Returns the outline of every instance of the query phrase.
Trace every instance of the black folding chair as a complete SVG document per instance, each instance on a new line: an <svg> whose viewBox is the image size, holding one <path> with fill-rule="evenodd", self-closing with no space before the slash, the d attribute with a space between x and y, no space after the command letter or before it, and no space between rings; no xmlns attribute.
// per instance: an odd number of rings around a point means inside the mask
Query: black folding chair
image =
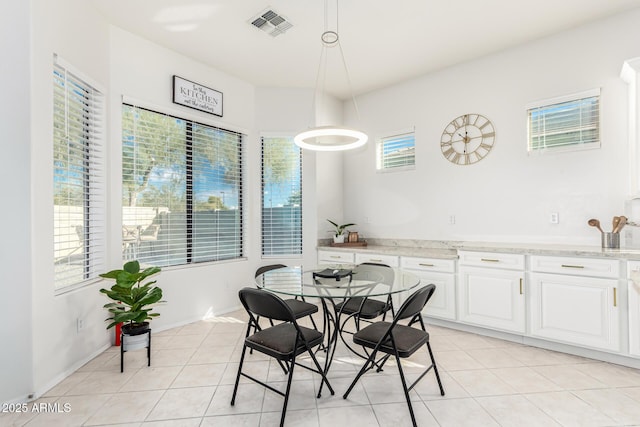
<svg viewBox="0 0 640 427"><path fill-rule="evenodd" d="M240 300L249 315L249 320L231 402L234 406L240 377L243 376L255 382L284 397L280 426L282 427L284 423L294 369L297 365L321 375L322 382L326 384L333 396L334 392L312 349L323 342L323 334L316 330L298 325L296 318L290 307L280 298L276 295L264 290L252 288L245 288L239 291ZM260 352L274 358L280 363L285 362L288 366L288 377L286 389L284 393L265 383L241 371L247 348ZM255 318L258 316L282 322L277 325L262 329ZM309 354L313 362L315 369L296 362L296 357L305 352ZM257 332L251 334L252 329Z"/></svg>
<svg viewBox="0 0 640 427"><path fill-rule="evenodd" d="M440 390L441 396L445 395L431 347L429 341L429 335L426 331L421 314L422 310L435 291L435 285L430 284L414 292L403 304L395 316L392 322L379 321L367 326L354 334L353 339L354 343L373 350L365 363L343 396L346 399L361 376L368 371L376 366L378 373L391 355L395 356L405 396L412 420L413 426L417 426L413 409L411 403L409 393L412 388L433 368ZM432 364L408 387L405 378L400 359L409 357L426 344ZM397 322L403 319L410 319L408 325L402 325ZM376 357L379 352L386 353L378 361ZM421 329L411 327L415 323L420 323Z"/></svg>
<svg viewBox="0 0 640 427"><path fill-rule="evenodd" d="M337 305L337 308L341 315L346 315L340 326L342 332L350 333L343 328L349 320L354 319L357 331L360 329L360 321L363 320L367 321L382 316L384 321L389 310L394 316L395 314L391 296L390 293L384 302L367 296L354 296ZM394 270L389 266L385 264L371 263L362 263L353 268L353 279L360 280L369 280L378 282L389 287L393 286L394 280Z"/></svg>
<svg viewBox="0 0 640 427"><path fill-rule="evenodd" d="M305 318L303 317L309 316L314 329L318 329L312 315L318 311L318 306L314 304L306 302L302 296L300 300L293 298L284 300L294 314L296 319ZM268 271L281 268L285 268L286 266L282 264L273 264L260 267L255 271L255 278Z"/></svg>

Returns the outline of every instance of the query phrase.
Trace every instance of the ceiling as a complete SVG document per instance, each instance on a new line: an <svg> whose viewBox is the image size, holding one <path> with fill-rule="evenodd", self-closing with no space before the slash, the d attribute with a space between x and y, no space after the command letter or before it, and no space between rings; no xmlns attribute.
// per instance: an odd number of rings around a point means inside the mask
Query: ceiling
<svg viewBox="0 0 640 427"><path fill-rule="evenodd" d="M299 0L88 0L113 24L258 86L277 87L314 88L318 73L321 49L320 35L326 28L335 29L336 21L353 93L360 94L565 30L592 21L640 7L640 0L385 0L341 0L336 8L336 0ZM326 63L327 77L323 89L343 99L350 96L349 84L337 49L329 49ZM252 18L271 8L294 25L286 33L273 37L251 25Z"/></svg>

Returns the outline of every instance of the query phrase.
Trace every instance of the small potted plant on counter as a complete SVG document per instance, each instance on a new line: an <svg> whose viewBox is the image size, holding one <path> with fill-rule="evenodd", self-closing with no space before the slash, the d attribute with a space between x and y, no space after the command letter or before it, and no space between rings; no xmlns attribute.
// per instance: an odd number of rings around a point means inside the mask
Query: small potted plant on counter
<svg viewBox="0 0 640 427"><path fill-rule="evenodd" d="M157 313L151 313L155 304L162 302L162 289L155 286L156 280L146 280L151 276L161 271L160 267L149 267L141 271L139 262L135 260L124 264L123 269L116 269L100 275L102 278L115 279L115 284L109 289L100 289L100 292L106 295L113 301L104 305L111 315L107 320L112 320L107 326L107 330L122 322L122 328L123 340L121 344L121 353L128 351L146 347L148 351L149 363L150 365L150 329L148 321L160 315ZM121 357L121 371L122 369L122 355Z"/></svg>
<svg viewBox="0 0 640 427"><path fill-rule="evenodd" d="M333 239L334 243L344 243L345 236L344 233L347 227L357 225L353 223L349 223L340 225L328 219L326 220L331 223L334 227L334 228L333 234L334 233Z"/></svg>

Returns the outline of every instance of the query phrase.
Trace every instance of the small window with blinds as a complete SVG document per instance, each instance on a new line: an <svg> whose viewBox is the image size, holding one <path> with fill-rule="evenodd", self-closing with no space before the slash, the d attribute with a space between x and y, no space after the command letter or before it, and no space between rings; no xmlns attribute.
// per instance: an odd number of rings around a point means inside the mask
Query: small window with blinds
<svg viewBox="0 0 640 427"><path fill-rule="evenodd" d="M104 155L102 137L103 94L81 78L56 56L53 68L53 152L54 262L54 289L62 289L94 279L103 271L105 248L105 185Z"/></svg>
<svg viewBox="0 0 640 427"><path fill-rule="evenodd" d="M377 146L377 169L380 171L415 169L415 133L412 129L411 131L398 132L393 135L384 137L379 140Z"/></svg>
<svg viewBox="0 0 640 427"><path fill-rule="evenodd" d="M302 254L302 156L300 148L293 143L293 138L285 137L262 137L262 256L273 256L298 255Z"/></svg>
<svg viewBox="0 0 640 427"><path fill-rule="evenodd" d="M527 106L528 122L528 152L569 151L600 147L600 89L538 102Z"/></svg>
<svg viewBox="0 0 640 427"><path fill-rule="evenodd" d="M160 266L170 266L242 258L243 251L242 134L123 103L122 112L123 138L122 169L123 201L122 245L123 259L137 259L142 263Z"/></svg>

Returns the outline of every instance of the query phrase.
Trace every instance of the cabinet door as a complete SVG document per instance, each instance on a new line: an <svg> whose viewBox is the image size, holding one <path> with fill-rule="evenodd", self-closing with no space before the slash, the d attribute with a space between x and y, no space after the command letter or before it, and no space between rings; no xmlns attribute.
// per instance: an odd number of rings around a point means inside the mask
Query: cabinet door
<svg viewBox="0 0 640 427"><path fill-rule="evenodd" d="M533 336L596 348L616 351L620 349L619 312L617 297L617 280L541 273L532 273L530 294L531 302L531 335Z"/></svg>
<svg viewBox="0 0 640 427"><path fill-rule="evenodd" d="M407 270L416 275L420 278L420 286L431 284L436 284L436 290L427 304L423 312L424 315L453 320L456 318L455 302L455 276L452 274L412 270Z"/></svg>
<svg viewBox="0 0 640 427"><path fill-rule="evenodd" d="M462 322L499 329L512 332L525 333L525 301L523 283L523 272L497 269L466 267L462 266L459 270L460 274L458 300L459 318Z"/></svg>
<svg viewBox="0 0 640 427"><path fill-rule="evenodd" d="M629 261L627 270L628 274L628 318L629 340L629 354L640 357L640 261Z"/></svg>
<svg viewBox="0 0 640 427"><path fill-rule="evenodd" d="M630 280L628 284L629 321L629 350L630 354L640 357L640 283L635 283Z"/></svg>

